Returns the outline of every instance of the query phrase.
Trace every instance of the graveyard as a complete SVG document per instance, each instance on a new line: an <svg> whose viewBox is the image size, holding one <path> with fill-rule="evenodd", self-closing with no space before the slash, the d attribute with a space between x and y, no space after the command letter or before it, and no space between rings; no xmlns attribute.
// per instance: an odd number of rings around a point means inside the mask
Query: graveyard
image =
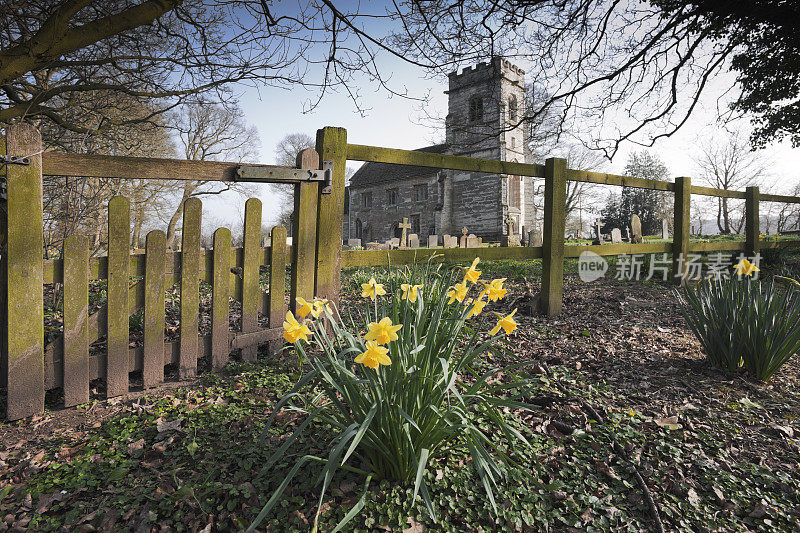
<svg viewBox="0 0 800 533"><path fill-rule="evenodd" d="M18 0L0 5L0 532L385 533L798 531L800 509L800 3L692 1L380 2L197 0Z"/></svg>

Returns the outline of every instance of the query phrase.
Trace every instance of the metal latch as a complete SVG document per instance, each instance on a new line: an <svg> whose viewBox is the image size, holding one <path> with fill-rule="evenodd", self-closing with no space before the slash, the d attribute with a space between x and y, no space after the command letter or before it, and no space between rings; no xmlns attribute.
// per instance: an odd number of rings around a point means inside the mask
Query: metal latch
<svg viewBox="0 0 800 533"><path fill-rule="evenodd" d="M22 165L26 166L30 165L30 157L19 156L0 154L0 164L11 164Z"/></svg>
<svg viewBox="0 0 800 533"><path fill-rule="evenodd" d="M332 194L332 183L333 161L323 161L323 170L324 174L323 179L323 183L321 191L322 194Z"/></svg>

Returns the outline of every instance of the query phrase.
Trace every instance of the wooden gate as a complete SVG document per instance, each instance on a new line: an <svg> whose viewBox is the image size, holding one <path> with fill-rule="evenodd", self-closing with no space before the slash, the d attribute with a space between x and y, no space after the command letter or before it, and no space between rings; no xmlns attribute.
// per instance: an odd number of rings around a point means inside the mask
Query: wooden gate
<svg viewBox="0 0 800 533"><path fill-rule="evenodd" d="M223 367L233 353L240 350L242 360L255 361L258 346L268 343L273 351L282 344L281 325L287 307L286 268L291 270L288 304L293 308L296 297L338 299L343 205L346 134L342 128L323 128L317 133L317 150L308 149L298 155L296 169L261 165L245 166L233 163L68 154L41 151L41 136L33 126L21 124L9 127L0 154L4 154L5 193L0 206L0 233L4 238L0 267L1 337L0 377L7 388L6 419L15 420L43 411L46 390L63 387L65 407L88 402L91 380L103 380L107 398L129 392L131 372L141 373L141 387L153 387L164 381L166 365L175 365L180 379L196 376L200 359L213 369ZM106 256L90 257L88 238L75 234L66 239L60 259L43 261L42 175L107 178L230 181L295 184L292 246L287 246L287 230L279 225L271 230L271 247L262 246L262 204L255 197L246 201L242 247L231 247L231 232L226 227L215 230L211 249L201 248L201 201L195 198L184 203L180 251L167 251L165 233L158 229L147 233L144 253L131 250L130 201L118 195L108 202L108 242ZM45 344L43 284L59 284L63 289L63 331ZM179 339L165 342L165 290L175 284L180 288ZM201 280L210 286L210 326L206 335L200 335ZM142 345L130 346L129 317L142 312ZM89 306L90 283L107 283L105 304L95 308ZM229 327L231 298L241 309L241 318L232 331ZM261 291L260 280L268 272L269 291Z"/></svg>

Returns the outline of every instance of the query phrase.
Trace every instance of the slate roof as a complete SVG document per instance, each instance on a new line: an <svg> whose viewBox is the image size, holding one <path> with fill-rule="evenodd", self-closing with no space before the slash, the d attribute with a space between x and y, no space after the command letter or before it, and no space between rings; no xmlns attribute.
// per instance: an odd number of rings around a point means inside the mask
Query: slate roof
<svg viewBox="0 0 800 533"><path fill-rule="evenodd" d="M350 186L354 188L366 187L384 183L431 176L437 173L440 169L430 167L402 165L387 163L383 163L367 162L351 177ZM447 148L447 144L440 144L417 149L416 151L435 153L440 154L445 152Z"/></svg>

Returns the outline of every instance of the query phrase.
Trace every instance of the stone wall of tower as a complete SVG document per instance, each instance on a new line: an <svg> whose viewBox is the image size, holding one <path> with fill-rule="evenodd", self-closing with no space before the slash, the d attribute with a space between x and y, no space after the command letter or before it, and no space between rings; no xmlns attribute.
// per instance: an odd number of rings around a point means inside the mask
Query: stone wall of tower
<svg viewBox="0 0 800 533"><path fill-rule="evenodd" d="M517 122L525 111L524 72L504 59L496 57L493 61L466 68L460 73L453 73L449 76L448 111L446 122L446 140L451 154L478 158L526 162L527 136L523 128L510 126L509 101L512 96L516 98ZM444 204L440 224L443 233L459 234L462 227L490 241L499 241L505 230L504 219L509 212L508 181L503 175L454 171L450 171L445 183ZM525 223L525 191L527 183L523 179L521 208L511 210L518 221L517 233ZM478 97L482 102L482 120L471 120L471 104Z"/></svg>

